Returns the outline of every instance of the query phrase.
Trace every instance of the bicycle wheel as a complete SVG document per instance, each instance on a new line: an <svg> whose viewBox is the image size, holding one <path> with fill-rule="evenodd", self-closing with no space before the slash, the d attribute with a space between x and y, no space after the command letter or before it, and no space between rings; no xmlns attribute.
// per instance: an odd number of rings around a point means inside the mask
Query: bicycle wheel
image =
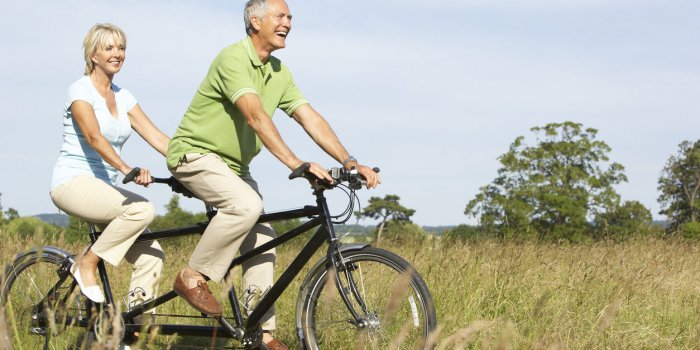
<svg viewBox="0 0 700 350"><path fill-rule="evenodd" d="M4 312L8 334L14 348L36 348L43 337L43 349L74 349L83 347L88 343L87 328L89 313L87 300L81 294L68 270L72 261L67 253L53 247L45 247L39 250L30 251L18 257L5 271L0 300Z"/></svg>
<svg viewBox="0 0 700 350"><path fill-rule="evenodd" d="M333 270L327 270L324 263L317 264L302 285L297 306L297 326L301 344L307 349L429 349L433 347L428 339L437 324L434 305L426 284L414 269L402 258L390 252L376 248L366 247L359 250L343 253L343 263L339 268L340 280L343 289L349 297L351 306L362 320L358 325L337 290Z"/></svg>

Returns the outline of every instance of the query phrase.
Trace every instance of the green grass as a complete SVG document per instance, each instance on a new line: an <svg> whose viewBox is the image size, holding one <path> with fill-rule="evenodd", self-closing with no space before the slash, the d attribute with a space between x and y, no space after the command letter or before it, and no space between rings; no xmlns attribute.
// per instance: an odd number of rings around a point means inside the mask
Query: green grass
<svg viewBox="0 0 700 350"><path fill-rule="evenodd" d="M429 240L401 245L381 244L385 248L397 253L413 264L429 286L436 305L439 327L436 342L441 349L698 349L700 342L700 241L639 239L623 243L598 243L585 245L485 242L467 244ZM276 304L277 312L278 338L290 345L296 345L294 318L296 296L301 280L301 276L288 289ZM170 290L175 273L185 265L190 251L181 247L193 246L192 241L176 246L165 242L166 264L160 286L161 291ZM180 345L211 346L211 339L186 338L174 336L154 336L146 340L152 348L176 348ZM11 261L15 254L38 243L9 237L0 232L3 244L0 250L0 261L5 264ZM115 295L126 293L130 266L125 263L110 271ZM299 250L299 245L294 243L278 250L277 267L278 272L288 265ZM184 301L177 299L158 309L162 313L196 313ZM72 251L80 251L81 246L51 242ZM14 332L0 323L0 338Z"/></svg>

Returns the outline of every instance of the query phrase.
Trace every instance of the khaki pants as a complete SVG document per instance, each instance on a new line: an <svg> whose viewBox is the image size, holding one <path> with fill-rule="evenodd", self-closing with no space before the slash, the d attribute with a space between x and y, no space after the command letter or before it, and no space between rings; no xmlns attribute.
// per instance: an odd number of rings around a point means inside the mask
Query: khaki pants
<svg viewBox="0 0 700 350"><path fill-rule="evenodd" d="M171 172L178 180L200 199L219 210L207 227L189 260L189 266L207 276L214 281L221 282L237 252L242 254L275 238L276 234L268 224L255 224L263 211L262 199L255 181L250 177L240 177L232 171L218 155L211 153L206 154L187 154ZM242 265L243 273L242 283L244 291L253 291L253 295L265 292L273 283L275 250L271 249L265 253L251 259ZM274 306L266 312L261 321L262 330L270 330L275 329Z"/></svg>
<svg viewBox="0 0 700 350"><path fill-rule="evenodd" d="M86 174L74 178L54 189L50 194L53 201L57 207L66 213L96 224L104 230L90 250L105 261L117 267L123 258L133 265L133 270L130 283L130 292L141 287L144 291L146 300L152 297L156 292L163 265L164 254L158 242L154 240L134 243L137 238L151 222L156 214L153 205L144 198L126 190L115 187L90 175ZM136 303L142 296L130 297L130 303Z"/></svg>

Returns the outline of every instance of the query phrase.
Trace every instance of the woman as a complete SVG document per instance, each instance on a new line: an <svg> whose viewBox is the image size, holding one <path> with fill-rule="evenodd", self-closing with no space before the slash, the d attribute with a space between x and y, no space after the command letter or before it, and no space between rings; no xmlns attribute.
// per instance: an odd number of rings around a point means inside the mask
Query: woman
<svg viewBox="0 0 700 350"><path fill-rule="evenodd" d="M70 270L75 277L83 294L93 301L99 303L104 302L105 298L96 278L97 265L101 259L115 266L125 259L134 265L129 290L145 293L129 293L147 300L154 295L163 264L164 253L157 241L133 243L155 217L154 206L144 198L134 193L116 187L117 171L127 175L132 169L120 156L120 150L133 129L156 150L165 156L169 138L151 122L132 95L112 82L115 74L121 70L125 58L126 36L120 28L110 24L97 24L89 30L84 40L85 75L70 86L63 114L63 142L58 159L54 168L50 194L55 205L64 212L100 226L104 230L99 238L76 262ZM151 181L149 170L142 168L134 182L147 187ZM132 298L129 303L140 302Z"/></svg>

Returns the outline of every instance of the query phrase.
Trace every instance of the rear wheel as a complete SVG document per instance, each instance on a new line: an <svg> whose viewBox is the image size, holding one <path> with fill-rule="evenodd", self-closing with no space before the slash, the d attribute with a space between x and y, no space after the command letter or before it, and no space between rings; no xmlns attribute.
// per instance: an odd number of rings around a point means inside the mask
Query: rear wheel
<svg viewBox="0 0 700 350"><path fill-rule="evenodd" d="M350 304L360 318L360 323L356 322L335 286L335 277L333 271L320 264L313 270L302 286L297 309L297 323L302 345L309 349L432 349L429 338L437 323L434 305L428 289L425 283L415 270L402 258L390 252L376 248L366 247L360 250L343 253L343 259L339 271L341 284L350 300Z"/></svg>
<svg viewBox="0 0 700 350"><path fill-rule="evenodd" d="M31 251L17 258L11 265L6 268L0 296L0 303L4 311L8 334L14 348L34 348L42 340L44 349L74 349L83 347L88 343L87 328L89 317L89 303L81 294L68 270L71 262L68 254L55 248L48 248Z"/></svg>

